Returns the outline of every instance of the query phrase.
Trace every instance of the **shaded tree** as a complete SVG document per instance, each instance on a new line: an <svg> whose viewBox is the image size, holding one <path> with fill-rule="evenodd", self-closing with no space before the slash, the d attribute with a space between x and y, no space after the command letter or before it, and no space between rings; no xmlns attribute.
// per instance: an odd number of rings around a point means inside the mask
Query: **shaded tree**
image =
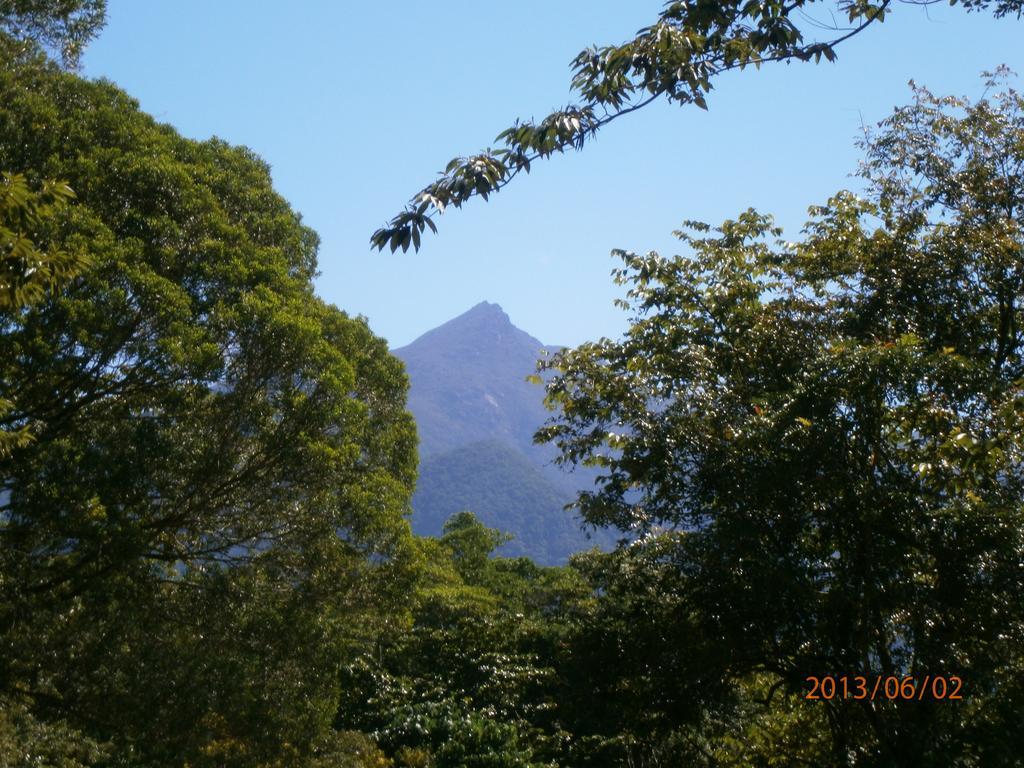
<svg viewBox="0 0 1024 768"><path fill-rule="evenodd" d="M965 700L894 703L849 697L804 704L826 713L830 751L820 762L838 765L1015 765L1021 734L1013 723L1022 701L1024 498L1021 438L1024 403L1020 316L1024 287L1024 100L1012 90L977 102L937 97L917 87L913 104L898 110L865 141L867 200L844 191L815 209L801 241L785 244L770 219L750 210L714 229L696 222L677 234L692 253L671 258L620 252L633 321L623 340L587 344L555 357L548 395L561 412L539 436L557 443L566 462L586 462L604 468L598 490L580 495L579 507L589 523L614 525L635 537L605 578L605 593L620 596L621 635L631 647L646 647L617 688L653 704L619 710L651 728L689 727L737 687L765 675L773 688L792 698L807 692L807 675L960 676ZM642 609L645 586L672 610Z"/></svg>
<svg viewBox="0 0 1024 768"><path fill-rule="evenodd" d="M30 47L0 35L0 157L32 189L47 190L41 179L66 179L78 197L46 227L46 248L87 256L91 268L34 303L0 314L0 395L8 404L3 424L29 430L34 438L0 460L0 692L41 723L62 723L146 765L175 759L197 765L288 764L310 759L329 732L337 697L337 669L377 633L379 623L403 611L411 553L406 513L415 473L415 431L405 407L406 380L400 364L361 319L353 319L314 296L317 237L273 190L267 166L249 151L217 141L191 142L138 110L137 104L110 83L89 82L62 71Z"/></svg>

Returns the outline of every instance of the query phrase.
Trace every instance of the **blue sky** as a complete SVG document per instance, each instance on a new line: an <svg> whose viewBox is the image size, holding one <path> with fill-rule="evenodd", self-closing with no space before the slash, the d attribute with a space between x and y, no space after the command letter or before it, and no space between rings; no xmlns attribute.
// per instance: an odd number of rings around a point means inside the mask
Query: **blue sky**
<svg viewBox="0 0 1024 768"><path fill-rule="evenodd" d="M569 60L587 45L621 42L657 16L659 1L551 0L351 3L331 0L110 0L108 26L85 54L84 75L112 79L140 101L142 108L197 140L214 136L251 147L271 165L276 187L321 235L319 293L346 311L366 316L374 330L398 347L482 300L500 303L516 324L547 343L571 344L621 333L626 317L611 304L618 291L609 278L612 248L677 252L671 233L686 218L716 223L750 206L773 214L795 239L808 206L857 181L848 177L860 157L854 143L863 123L875 123L908 98L911 77L938 93L980 94L979 72L1004 63L1024 75L1024 23L944 6L899 5L886 23L842 45L838 64L773 66L727 76L709 98L710 112L658 104L609 126L585 151L541 163L486 204L478 201L442 217L440 235L427 238L420 254L371 252L368 238L453 157L483 148L517 117L540 117L569 100Z"/></svg>

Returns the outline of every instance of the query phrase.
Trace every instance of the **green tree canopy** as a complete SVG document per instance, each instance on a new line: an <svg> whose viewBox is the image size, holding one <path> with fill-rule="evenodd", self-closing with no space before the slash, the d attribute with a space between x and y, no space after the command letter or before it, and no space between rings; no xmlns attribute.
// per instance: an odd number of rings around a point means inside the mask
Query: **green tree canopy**
<svg viewBox="0 0 1024 768"><path fill-rule="evenodd" d="M585 48L572 61L572 89L578 100L538 120L517 120L494 139L497 148L488 148L472 156L452 158L438 179L418 192L403 211L371 235L371 245L378 249L419 249L424 229L437 230L436 216L449 208L458 208L476 196L486 200L522 172L530 173L531 163L571 149L581 150L605 125L663 98L675 104L707 108L707 98L718 76L729 71L776 62L803 62L836 61L838 48L847 40L884 21L898 4L889 0L669 0L653 23L624 44ZM1022 13L1022 0L958 0L968 10L987 10L999 17ZM907 0L909 6L929 3ZM845 20L849 26L840 26L836 19Z"/></svg>
<svg viewBox="0 0 1024 768"><path fill-rule="evenodd" d="M631 588L619 616L627 644L658 660L656 676L647 664L610 687L655 702L642 718L693 723L737 682L765 672L793 697L807 691L807 675L959 675L965 688L965 701L897 704L839 699L811 704L827 712L830 753L820 759L834 765L1013 765L1020 759L1024 656L1024 559L1024 352L1020 318L1024 294L1024 99L1011 90L977 102L935 96L917 87L913 104L897 110L865 143L867 200L844 191L815 209L800 243L783 243L770 219L750 210L716 228L692 222L678 235L691 254L671 258L620 252L634 320L624 339L583 345L556 357L548 394L561 413L539 436L560 445L564 461L595 463L605 471L597 491L580 496L579 506L590 523L615 525L636 537L603 579L605 595L616 594L608 579L648 584L668 610L643 610L643 593Z"/></svg>
<svg viewBox="0 0 1024 768"><path fill-rule="evenodd" d="M0 693L20 701L42 722L64 723L149 764L279 764L315 753L336 709L337 668L403 600L409 532L405 516L415 473L415 430L404 407L407 383L400 364L361 319L352 319L313 295L318 238L272 189L267 166L247 150L217 141L191 142L138 110L137 104L110 83L89 82L62 71L25 46L0 36L0 158L32 189L47 190L41 179L66 179L78 198L48 225L47 245L89 257L91 267L47 297L0 314L0 396L7 402L2 427L28 430L34 438L0 460Z"/></svg>
<svg viewBox="0 0 1024 768"><path fill-rule="evenodd" d="M77 272L84 266L84 256L46 247L44 241L47 236L45 230L51 226L75 194L66 184L50 181L44 182L39 190L32 190L22 174L4 175L0 176L0 311L9 311L39 300L47 289Z"/></svg>
<svg viewBox="0 0 1024 768"><path fill-rule="evenodd" d="M572 568L538 566L525 558L488 557L508 536L483 525L471 512L461 512L448 519L443 537L416 540L424 568L415 588L412 626L381 636L378 647L344 670L342 704L337 725L372 733L400 767L432 765L438 768L528 768L575 763L570 756L571 740L564 730L558 702L563 684L554 668L567 647L568 628L591 600L591 590Z"/></svg>
<svg viewBox="0 0 1024 768"><path fill-rule="evenodd" d="M66 184L45 181L38 190L31 189L23 175L1 174L0 179L0 315L15 311L42 298L46 290L76 274L86 263L85 255L46 247L46 234L74 194ZM12 404L0 396L0 458L5 457L14 447L26 445L32 434L25 425L13 425L7 418Z"/></svg>
<svg viewBox="0 0 1024 768"><path fill-rule="evenodd" d="M106 20L106 0L0 0L0 30L16 39L33 41L56 53L66 66L75 67L87 43L98 34Z"/></svg>

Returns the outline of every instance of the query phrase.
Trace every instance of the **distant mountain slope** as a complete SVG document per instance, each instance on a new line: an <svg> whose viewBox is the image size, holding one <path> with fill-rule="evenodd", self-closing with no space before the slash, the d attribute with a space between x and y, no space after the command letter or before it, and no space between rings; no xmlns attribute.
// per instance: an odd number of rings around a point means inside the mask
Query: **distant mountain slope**
<svg viewBox="0 0 1024 768"><path fill-rule="evenodd" d="M463 510L471 510L488 526L511 532L517 538L500 548L499 554L510 556L528 555L538 562L547 564L564 562L570 554L607 542L607 535L601 534L589 541L575 517L562 508L573 497L550 482L544 473L521 452L507 444L495 441L473 443L426 459L421 463L419 483L413 499L415 532L422 535L440 535L444 523L451 515Z"/></svg>
<svg viewBox="0 0 1024 768"><path fill-rule="evenodd" d="M475 442L497 440L508 443L531 455L551 457L553 452L532 444L533 433L549 416L543 405L543 388L525 380L535 373L537 358L560 348L547 346L513 325L499 305L483 302L458 317L426 333L407 346L393 351L405 364L412 383L408 405L417 420L422 458Z"/></svg>
<svg viewBox="0 0 1024 768"><path fill-rule="evenodd" d="M513 325L499 305L483 302L458 317L430 331L393 353L404 361L411 382L408 406L416 419L420 440L420 481L413 502L413 527L420 533L436 535L447 516L467 508L476 513L487 523L517 536L504 552L528 555L543 563L562 562L570 553L590 546L573 517L562 509L580 489L592 486L594 472L566 473L554 465L555 447L534 445L533 434L551 415L543 406L544 388L525 379L536 372L536 360L561 348L542 343ZM594 541L606 545L611 537L600 533Z"/></svg>

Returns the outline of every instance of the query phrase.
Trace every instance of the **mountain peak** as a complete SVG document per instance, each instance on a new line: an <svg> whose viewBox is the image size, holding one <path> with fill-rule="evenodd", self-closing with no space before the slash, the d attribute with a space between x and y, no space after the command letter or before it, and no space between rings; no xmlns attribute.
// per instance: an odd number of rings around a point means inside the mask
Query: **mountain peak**
<svg viewBox="0 0 1024 768"><path fill-rule="evenodd" d="M515 326L500 305L483 301L393 353L403 361L410 383L408 408L416 418L421 462L419 486L413 500L413 524L416 531L439 536L444 519L457 510L472 509L486 524L509 530L518 537L503 553L530 555L546 563L563 562L569 553L587 545L572 519L561 511L580 488L590 489L593 475L582 472L570 477L551 464L558 452L553 446L534 444L533 435L550 416L544 405L544 388L528 381L543 354L555 351Z"/></svg>
<svg viewBox="0 0 1024 768"><path fill-rule="evenodd" d="M499 304L482 301L471 308L451 321L453 323L463 320L469 320L484 321L503 324L512 325L511 320Z"/></svg>
<svg viewBox="0 0 1024 768"><path fill-rule="evenodd" d="M503 309L496 303L481 302L462 314L421 336L407 346L393 351L404 362L411 381L409 408L418 417L422 456L477 441L497 438L534 452L532 435L547 417L541 388L527 382L527 377L535 373L537 361L549 348L525 332L515 327ZM428 411L438 416L432 420L420 417Z"/></svg>
<svg viewBox="0 0 1024 768"><path fill-rule="evenodd" d="M500 305L496 303L489 302L485 300L480 302L463 314L488 312L505 314Z"/></svg>
<svg viewBox="0 0 1024 768"><path fill-rule="evenodd" d="M443 356L447 353L463 354L469 348L475 349L478 354L484 350L490 350L496 353L504 347L507 355L509 345L519 348L526 347L535 358L544 345L515 326L499 304L483 301L463 313L421 336L407 346L394 352L403 358L429 350L429 354Z"/></svg>

